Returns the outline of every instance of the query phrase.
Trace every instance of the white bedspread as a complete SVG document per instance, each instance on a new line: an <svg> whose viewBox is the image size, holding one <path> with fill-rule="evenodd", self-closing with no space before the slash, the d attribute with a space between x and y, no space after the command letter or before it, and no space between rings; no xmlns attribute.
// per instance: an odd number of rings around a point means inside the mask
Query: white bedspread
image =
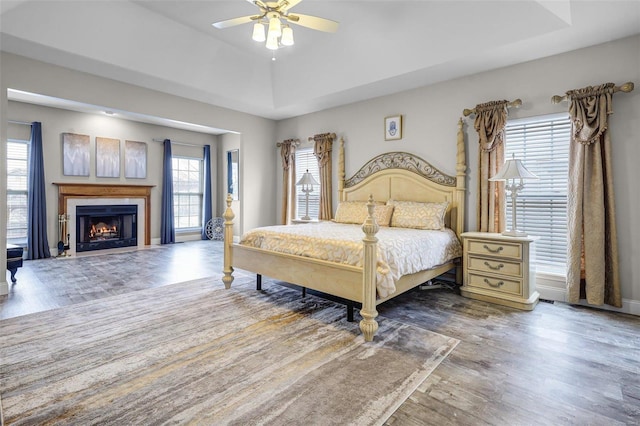
<svg viewBox="0 0 640 426"><path fill-rule="evenodd" d="M239 244L285 253L356 266L363 266L363 233L360 225L352 225L329 222L284 226L275 226L256 228L243 235ZM461 245L454 232L449 229L442 231L423 230L389 227L381 227L376 236L378 240L377 289L379 297L385 297L395 292L395 283L401 276L414 273L441 265L462 255Z"/></svg>

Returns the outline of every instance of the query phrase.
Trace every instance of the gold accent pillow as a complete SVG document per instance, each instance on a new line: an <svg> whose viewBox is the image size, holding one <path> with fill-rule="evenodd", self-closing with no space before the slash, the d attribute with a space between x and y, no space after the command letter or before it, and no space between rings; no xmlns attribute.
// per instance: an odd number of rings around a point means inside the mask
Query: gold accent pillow
<svg viewBox="0 0 640 426"><path fill-rule="evenodd" d="M391 227L397 227L432 230L441 230L445 229L444 219L449 202L431 203L427 203L407 201L401 201L389 200L387 204L394 206L393 215L391 221Z"/></svg>
<svg viewBox="0 0 640 426"><path fill-rule="evenodd" d="M367 201L343 201L339 203L334 220L334 222L340 223L357 224L363 224L368 215L367 206ZM385 207L385 203L381 202L374 202L376 206ZM376 214L374 208L374 216ZM388 225L389 221L386 222Z"/></svg>
<svg viewBox="0 0 640 426"><path fill-rule="evenodd" d="M374 207L374 211L373 215L378 225L384 227L389 227L394 209L394 205L377 205Z"/></svg>

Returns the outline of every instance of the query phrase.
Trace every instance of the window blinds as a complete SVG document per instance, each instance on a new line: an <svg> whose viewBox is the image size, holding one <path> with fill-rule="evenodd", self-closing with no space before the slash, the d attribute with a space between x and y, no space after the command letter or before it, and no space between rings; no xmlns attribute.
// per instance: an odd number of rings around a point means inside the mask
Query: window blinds
<svg viewBox="0 0 640 426"><path fill-rule="evenodd" d="M516 208L519 227L532 235L542 237L536 244L536 262L538 270L564 274L566 269L567 227L566 207L567 201L568 158L571 124L567 114L559 114L523 119L509 120L506 127L505 158L511 158L512 154L521 159L526 168L538 176L540 180L525 180L523 189L518 195ZM506 198L508 212L512 208L510 196ZM508 227L510 227L511 216L507 214Z"/></svg>
<svg viewBox="0 0 640 426"><path fill-rule="evenodd" d="M7 239L19 239L27 237L28 199L27 201L28 187L28 141L10 140L7 143Z"/></svg>
<svg viewBox="0 0 640 426"><path fill-rule="evenodd" d="M302 177L303 174L308 170L317 182L320 182L318 163L316 158L313 152L313 148L304 148L302 149L297 149L295 154L296 174L295 182L297 183ZM319 214L320 194L320 186L314 186L313 191L309 195L309 217L313 219L317 219ZM299 218L305 215L306 201L306 195L301 190L302 186L296 186L296 217Z"/></svg>

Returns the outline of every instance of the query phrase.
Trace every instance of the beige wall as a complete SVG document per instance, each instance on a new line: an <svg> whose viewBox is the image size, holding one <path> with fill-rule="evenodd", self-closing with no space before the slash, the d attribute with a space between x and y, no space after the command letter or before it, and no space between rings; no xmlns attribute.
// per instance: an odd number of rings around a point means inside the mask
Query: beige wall
<svg viewBox="0 0 640 426"><path fill-rule="evenodd" d="M7 119L28 120L33 118L13 116L8 107L6 89L11 88L134 112L233 130L241 133L223 142L240 148L241 157L240 176L242 193L241 222L243 229L276 223L280 215L280 167L275 142L290 138L306 139L316 133L333 132L345 139L347 176L355 173L366 160L380 153L397 150L412 152L430 161L444 172L455 175L456 125L463 109L489 100L522 98L523 108L511 111L511 117L518 118L566 111L567 104L550 104L550 97L570 89L611 81L618 84L628 81L640 84L640 35L621 40L471 76L277 122L78 72L5 53L1 53L0 104L0 135L4 141L7 135ZM640 154L640 87L630 94L617 94L614 99L614 113L611 118L615 189L624 311L640 314L640 263L632 261L640 254L640 235L634 213L640 205L640 193L633 187L640 179L640 169L636 164ZM468 118L467 123L467 162L469 167L467 229L476 230L477 138ZM384 142L383 117L402 113L404 119L403 140ZM550 280L545 290L550 298L562 298L562 285ZM0 203L6 202L6 173L0 173ZM6 164L6 149L0 148L0 164ZM0 208L0 221L6 221L6 208L3 203ZM337 170L337 155L334 155L334 183ZM0 265L6 254L0 251ZM214 209L221 215L221 205ZM7 237L2 233L0 243Z"/></svg>
<svg viewBox="0 0 640 426"><path fill-rule="evenodd" d="M1 83L0 98L0 134L5 141L7 136L7 120L40 120L36 117L19 116L15 107L9 108L7 89L15 89L104 107L109 109L126 111L239 132L242 156L241 179L244 184L244 212L242 221L247 228L275 223L275 200L274 193L276 158L273 148L275 129L275 122L271 120L119 82L2 52L0 58ZM104 133L97 136L108 136L109 124L93 123L79 130L82 123L61 122L55 132L73 128L78 132L96 136L96 126ZM0 174L0 220L6 221L6 172ZM121 123L122 128L114 135L123 138L139 139L143 136L148 137L150 133L129 130L126 124ZM167 136L180 141L184 134L174 129L166 129ZM2 171L6 166L6 148L3 143L0 153ZM151 152L149 160L154 162L155 152ZM153 235L158 233L159 222L154 228ZM6 238L4 232L0 237L0 245ZM47 182L53 181L53 177L47 177ZM165 137L159 134L152 137ZM215 206L214 211L220 210Z"/></svg>
<svg viewBox="0 0 640 426"><path fill-rule="evenodd" d="M72 182L154 185L151 196L151 235L152 243L159 243L163 158L163 144L152 139L169 139L199 146L172 145L172 155L202 158L204 145L208 144L212 146L212 166L215 171L217 136L125 120L110 116L84 113L9 101L9 114L12 119L29 122L38 121L42 123L43 148L44 152L45 180L47 184L47 224L49 245L54 248L59 239L57 217L57 187L50 183L57 182L74 183ZM90 135L90 177L64 176L62 170L62 157L61 134L66 132ZM103 137L119 139L121 144L121 169L119 178L97 178L95 172L95 137ZM143 179L124 179L124 146L125 140L141 141L147 143L147 177ZM8 123L8 138L29 138L29 126ZM189 238L187 235L178 233L176 237L177 242ZM215 203L216 178L212 183Z"/></svg>
<svg viewBox="0 0 640 426"><path fill-rule="evenodd" d="M219 136L218 168L220 177L218 184L218 203L217 216L222 217L226 209L227 183L227 152L231 150L240 149L241 141L241 135L230 133ZM234 236L240 237L242 230L242 200L245 188L243 186L242 178L239 183L239 195L240 200L233 200L231 207L235 215L234 222ZM242 174L243 163L242 158L243 152L240 150L240 174Z"/></svg>
<svg viewBox="0 0 640 426"><path fill-rule="evenodd" d="M625 310L640 315L640 263L632 261L640 254L640 232L635 213L640 205L640 193L635 186L640 180L640 170L637 166L640 150L640 35L630 38L437 84L281 121L277 128L277 141L295 137L304 140L315 133L334 132L345 140L347 178L353 174L369 159L378 154L389 151L407 151L421 156L446 173L455 175L456 135L456 124L464 108L471 108L480 103L494 100L522 98L523 106L509 113L512 118L526 117L567 111L567 103L555 105L550 102L551 96L572 89L611 81L619 85L630 80L636 83L636 90L629 94L617 94L614 98L614 113L611 117L614 175L619 236L620 267ZM467 230L476 230L476 223L478 142L472 119L466 119L468 169ZM384 141L383 124L384 117L402 113L404 121L403 138L399 141ZM547 296L559 299L563 297L562 283L548 284ZM337 178L337 153L334 151L334 183ZM334 210L338 196L334 193Z"/></svg>

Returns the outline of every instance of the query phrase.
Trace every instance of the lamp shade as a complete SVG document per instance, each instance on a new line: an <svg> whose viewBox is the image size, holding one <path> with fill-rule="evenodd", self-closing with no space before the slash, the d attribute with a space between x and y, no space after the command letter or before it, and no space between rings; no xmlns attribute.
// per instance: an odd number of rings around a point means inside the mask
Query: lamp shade
<svg viewBox="0 0 640 426"><path fill-rule="evenodd" d="M268 30L270 37L272 34L279 38L282 34L282 29L280 20L276 17L273 17L269 18L269 26Z"/></svg>
<svg viewBox="0 0 640 426"><path fill-rule="evenodd" d="M310 186L315 185L319 185L319 182L316 181L311 173L308 172L308 169L302 176L300 180L296 183L297 186L306 185Z"/></svg>
<svg viewBox="0 0 640 426"><path fill-rule="evenodd" d="M293 32L291 27L285 26L282 30L281 44L285 46L292 46L294 43Z"/></svg>
<svg viewBox="0 0 640 426"><path fill-rule="evenodd" d="M269 32L267 36L266 47L271 50L277 50L279 46L278 39L278 37Z"/></svg>
<svg viewBox="0 0 640 426"><path fill-rule="evenodd" d="M252 39L255 41L259 42L263 42L266 40L265 29L262 23L255 23L253 29Z"/></svg>
<svg viewBox="0 0 640 426"><path fill-rule="evenodd" d="M507 160L499 172L488 180L491 181L504 181L510 179L538 179L538 176L532 173L523 165L521 160L515 158L514 154L511 159Z"/></svg>

